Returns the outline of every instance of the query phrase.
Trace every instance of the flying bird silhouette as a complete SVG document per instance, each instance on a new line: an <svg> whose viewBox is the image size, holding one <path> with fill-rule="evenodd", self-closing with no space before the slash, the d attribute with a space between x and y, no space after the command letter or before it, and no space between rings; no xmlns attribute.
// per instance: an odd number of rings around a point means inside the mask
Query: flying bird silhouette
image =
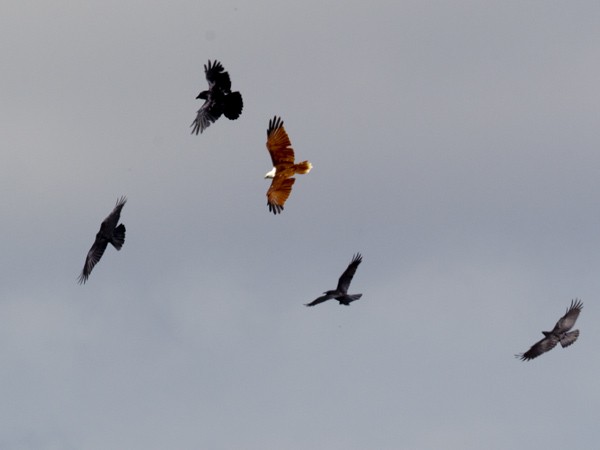
<svg viewBox="0 0 600 450"><path fill-rule="evenodd" d="M579 330L569 331L574 325L583 307L582 301L575 299L571 303L564 316L559 319L552 331L542 331L545 337L536 343L525 353L514 355L520 359L526 361L533 359L554 348L559 342L563 348L568 347L576 341L579 335Z"/></svg>
<svg viewBox="0 0 600 450"><path fill-rule="evenodd" d="M362 294L346 294L358 266L362 261L362 257L360 253L354 255L352 260L342 275L340 276L336 290L329 290L324 292L324 295L305 305L306 306L314 306L330 299L337 299L340 305L348 305L352 302L361 298Z"/></svg>
<svg viewBox="0 0 600 450"><path fill-rule="evenodd" d="M92 270L101 258L107 247L109 242L119 251L123 245L125 240L125 225L120 223L117 227L119 220L121 211L127 200L123 195L117 202L112 212L104 219L96 236L95 240L86 257L85 263L81 274L78 279L78 283L81 284L86 282Z"/></svg>
<svg viewBox="0 0 600 450"><path fill-rule="evenodd" d="M206 100L201 108L197 111L197 115L190 127L193 127L192 134L202 133L210 124L214 122L223 114L230 120L236 120L240 115L243 108L243 102L240 92L231 92L231 83L229 75L224 69L220 62L215 60L213 64L209 59L208 66L204 64L206 79L209 86L207 90L201 92L196 98Z"/></svg>
<svg viewBox="0 0 600 450"><path fill-rule="evenodd" d="M267 140L266 145L271 157L274 168L265 175L265 179L273 179L267 193L267 203L270 211L275 214L283 212L284 204L290 195L295 179L292 177L296 174L305 174L309 173L313 166L309 161L304 161L297 164L294 163L295 156L288 136L283 126L283 121L277 115L269 121L269 127L267 131Z"/></svg>

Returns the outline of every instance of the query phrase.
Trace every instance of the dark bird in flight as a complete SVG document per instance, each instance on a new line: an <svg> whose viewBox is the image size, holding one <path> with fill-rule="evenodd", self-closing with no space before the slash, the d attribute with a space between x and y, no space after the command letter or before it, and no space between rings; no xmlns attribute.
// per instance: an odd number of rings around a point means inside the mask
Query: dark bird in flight
<svg viewBox="0 0 600 450"><path fill-rule="evenodd" d="M195 98L206 100L198 111L195 119L191 125L193 127L192 134L202 133L211 123L216 121L223 113L229 120L236 120L240 115L243 108L243 102L240 92L231 92L231 83L229 75L224 69L220 62L215 60L213 64L209 59L208 66L204 64L206 79L209 85L207 90L203 91Z"/></svg>
<svg viewBox="0 0 600 450"><path fill-rule="evenodd" d="M579 330L569 331L574 325L583 307L582 301L575 299L571 303L564 316L559 319L552 331L542 331L545 337L536 343L526 352L515 356L523 361L527 361L533 359L554 348L559 342L563 348L568 347L576 341L579 335Z"/></svg>
<svg viewBox="0 0 600 450"><path fill-rule="evenodd" d="M362 257L360 253L354 255L352 260L344 272L339 279L337 287L335 290L329 290L323 293L325 294L304 306L314 306L330 299L334 299L338 300L339 304L348 305L352 302L361 298L362 294L347 294L348 289L359 264L362 262Z"/></svg>
<svg viewBox="0 0 600 450"><path fill-rule="evenodd" d="M125 225L121 224L117 225L119 221L121 211L126 202L126 198L124 196L118 199L113 211L103 220L94 242L87 255L82 272L78 279L78 283L81 284L86 282L92 270L101 258L107 247L109 242L119 251L123 245L125 240Z"/></svg>
<svg viewBox="0 0 600 450"><path fill-rule="evenodd" d="M296 174L305 174L309 173L313 166L309 161L304 161L297 164L294 163L295 156L288 136L283 126L283 120L276 116L269 121L269 127L267 131L267 140L266 145L271 157L274 168L265 175L265 179L272 179L271 185L267 192L267 203L270 211L275 214L283 212L284 204L290 195L295 179L292 177Z"/></svg>

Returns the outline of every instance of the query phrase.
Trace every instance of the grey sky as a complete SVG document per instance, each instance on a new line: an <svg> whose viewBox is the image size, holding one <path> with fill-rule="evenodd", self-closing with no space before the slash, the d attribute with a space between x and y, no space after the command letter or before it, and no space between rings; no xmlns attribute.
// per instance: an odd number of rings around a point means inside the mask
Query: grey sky
<svg viewBox="0 0 600 450"><path fill-rule="evenodd" d="M595 448L600 439L599 420L597 297L600 292L600 175L598 120L600 113L600 5L596 2L523 1L505 2L293 2L227 1L8 2L0 13L2 160L2 282L0 286L0 448L10 450L309 449L503 450L508 449ZM282 215L275 217L267 210L263 175L272 167L265 147L267 122L276 114L282 117L298 158L312 161L314 171L298 179ZM202 102L194 98L206 85L202 66L210 59L220 59L244 99L244 110L237 122L221 118L198 137L188 128ZM551 328L575 296L584 300L578 343L526 363L513 359ZM129 198L120 218L128 230L123 250L108 249L83 287L75 282L100 224L122 194ZM310 309L303 306L334 285L356 251L364 255L350 289L364 296L348 308L329 302Z"/></svg>

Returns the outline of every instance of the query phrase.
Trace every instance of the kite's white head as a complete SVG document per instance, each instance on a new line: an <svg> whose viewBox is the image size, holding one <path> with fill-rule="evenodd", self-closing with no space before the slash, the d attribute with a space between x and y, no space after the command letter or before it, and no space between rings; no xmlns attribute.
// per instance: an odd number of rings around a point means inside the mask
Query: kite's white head
<svg viewBox="0 0 600 450"><path fill-rule="evenodd" d="M267 179L273 179L275 177L276 169L277 168L273 167L272 170L265 174L264 178Z"/></svg>

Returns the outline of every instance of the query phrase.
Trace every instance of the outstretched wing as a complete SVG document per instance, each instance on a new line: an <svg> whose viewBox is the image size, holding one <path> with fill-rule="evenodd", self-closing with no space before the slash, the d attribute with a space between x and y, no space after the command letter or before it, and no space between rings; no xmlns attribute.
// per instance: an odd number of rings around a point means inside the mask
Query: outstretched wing
<svg viewBox="0 0 600 450"><path fill-rule="evenodd" d="M121 196L117 201L116 205L112 211L104 220L101 225L101 231L111 233L117 227L120 217L121 211L127 200L125 196Z"/></svg>
<svg viewBox="0 0 600 450"><path fill-rule="evenodd" d="M224 68L220 62L216 60L212 64L209 59L208 65L204 65L205 71L206 79L209 85L209 90L213 90L215 88L219 89L225 93L229 93L231 89L231 83L229 75L224 69Z"/></svg>
<svg viewBox="0 0 600 450"><path fill-rule="evenodd" d="M283 212L284 204L290 195L295 179L293 178L287 178L283 175L276 174L267 192L267 203L270 211L275 214Z"/></svg>
<svg viewBox="0 0 600 450"><path fill-rule="evenodd" d="M552 349L556 346L559 341L556 337L552 336L544 338L536 343L526 352L514 356L524 361L531 360Z"/></svg>
<svg viewBox="0 0 600 450"><path fill-rule="evenodd" d="M291 146L290 140L283 126L283 121L278 117L276 116L269 121L269 127L267 131L267 140L266 145L272 160L273 166L278 170L280 165L290 165L294 163L294 152Z"/></svg>
<svg viewBox="0 0 600 450"><path fill-rule="evenodd" d="M87 255L82 272L78 278L78 283L83 284L86 282L94 267L98 262L101 258L107 247L108 243L106 239L100 236L99 232L94 242Z"/></svg>
<svg viewBox="0 0 600 450"><path fill-rule="evenodd" d="M223 111L223 106L210 95L202 106L197 112L197 116L196 117L190 126L193 127L192 134L196 134L201 133L221 116Z"/></svg>
<svg viewBox="0 0 600 450"><path fill-rule="evenodd" d="M311 307L317 305L326 301L335 297L332 295L327 294L322 296L321 296L309 303L305 304L305 306Z"/></svg>
<svg viewBox="0 0 600 450"><path fill-rule="evenodd" d="M574 325L582 309L583 305L581 301L577 299L573 299L571 303L564 316L559 319L554 328L552 332L555 334L561 334L566 332L570 330Z"/></svg>
<svg viewBox="0 0 600 450"><path fill-rule="evenodd" d="M354 275L358 266L362 261L362 257L360 253L358 253L353 256L353 259L339 279L338 283L337 290L340 293L346 294L351 282Z"/></svg>

